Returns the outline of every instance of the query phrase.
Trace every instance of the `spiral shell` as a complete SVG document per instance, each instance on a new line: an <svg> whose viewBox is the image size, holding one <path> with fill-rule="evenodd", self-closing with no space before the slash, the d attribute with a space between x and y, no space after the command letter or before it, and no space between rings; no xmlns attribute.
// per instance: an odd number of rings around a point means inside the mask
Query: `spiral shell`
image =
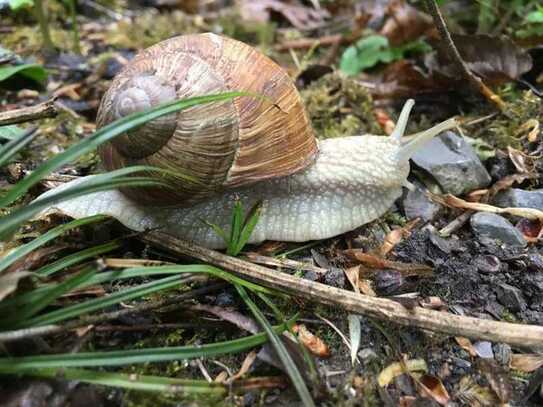
<svg viewBox="0 0 543 407"><path fill-rule="evenodd" d="M188 97L232 91L244 91L265 96L265 98L238 97L228 101L203 104L149 122L116 138L99 150L105 169L112 170L130 165L143 164L166 168L194 178L196 183L185 182L172 177L173 188L122 191L139 203L166 206L185 206L226 189L247 185L269 178L286 176L306 168L314 161L317 154L317 146L311 126L300 97L292 81L284 70L267 57L244 43L214 34L200 34L175 37L157 44L141 52L119 73L104 96L98 112L97 125L101 127L128 114L150 108L164 102Z"/></svg>

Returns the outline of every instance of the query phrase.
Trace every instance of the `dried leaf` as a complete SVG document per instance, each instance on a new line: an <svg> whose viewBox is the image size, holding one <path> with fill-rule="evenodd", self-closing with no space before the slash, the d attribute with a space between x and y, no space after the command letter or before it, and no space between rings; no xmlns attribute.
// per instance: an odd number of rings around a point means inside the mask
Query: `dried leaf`
<svg viewBox="0 0 543 407"><path fill-rule="evenodd" d="M33 273L26 271L18 271L4 274L0 276L0 301L1 301L10 294L16 291L18 284L20 280L29 276L33 274Z"/></svg>
<svg viewBox="0 0 543 407"><path fill-rule="evenodd" d="M299 341L312 353L317 356L322 358L326 358L330 356L330 351L327 345L318 337L308 330L304 324L293 326L293 330L298 336Z"/></svg>
<svg viewBox="0 0 543 407"><path fill-rule="evenodd" d="M509 377L506 371L493 360L487 359L479 359L477 364L480 370L488 381L492 389L496 394L502 403L508 403L511 398L513 390Z"/></svg>
<svg viewBox="0 0 543 407"><path fill-rule="evenodd" d="M510 159L514 165L518 173L523 174L534 174L534 170L535 166L533 160L534 159L523 152L508 146L507 151L508 149L508 155Z"/></svg>
<svg viewBox="0 0 543 407"><path fill-rule="evenodd" d="M391 364L381 371L378 376L378 382L379 386L384 387L391 383L394 378L402 374L409 372L417 371L421 371L425 372L428 370L425 360L421 359L411 359L413 360L408 360L403 363L401 362L395 362Z"/></svg>
<svg viewBox="0 0 543 407"><path fill-rule="evenodd" d="M362 294L370 296L375 297L377 296L375 292L372 287L372 283L370 280L366 279L360 279L358 283L358 287L360 291Z"/></svg>
<svg viewBox="0 0 543 407"><path fill-rule="evenodd" d="M388 8L388 17L380 31L380 34L386 36L392 45L399 45L417 39L429 30L433 28L432 18L427 14L420 11L416 8L412 6L404 0L392 0Z"/></svg>
<svg viewBox="0 0 543 407"><path fill-rule="evenodd" d="M471 70L484 79L487 84L495 85L514 80L530 70L532 66L532 59L529 54L515 44L507 36L495 37L487 35L461 35L457 34L453 36L453 40L463 59ZM461 74L459 73L455 64L449 62L447 54L443 52L439 56L439 64L434 60L429 61L429 66L435 71L452 78L461 78Z"/></svg>
<svg viewBox="0 0 543 407"><path fill-rule="evenodd" d="M360 266L355 266L343 270L347 278L353 288L355 292L359 293L360 292L359 287L359 282Z"/></svg>
<svg viewBox="0 0 543 407"><path fill-rule="evenodd" d="M428 191L427 194L434 202L453 208L474 210L501 214L504 213L529 219L538 220L543 221L543 211L531 208L500 208L487 204L467 202L450 194L442 195L434 194Z"/></svg>
<svg viewBox="0 0 543 407"><path fill-rule="evenodd" d="M480 386L470 376L465 376L459 381L458 390L456 396L467 405L475 407L494 407L500 404L496 395L489 388Z"/></svg>
<svg viewBox="0 0 543 407"><path fill-rule="evenodd" d="M419 379L419 383L421 390L422 396L428 396L434 400L441 405L445 406L450 402L450 397L448 393L441 380L437 377L430 375L424 375Z"/></svg>
<svg viewBox="0 0 543 407"><path fill-rule="evenodd" d="M424 276L431 275L433 271L432 267L426 265L413 263L405 263L387 260L373 254L365 253L360 249L347 249L342 252L350 258L357 261L370 268L379 269L391 269L399 272L406 276L411 276L415 275L419 276L423 275Z"/></svg>
<svg viewBox="0 0 543 407"><path fill-rule="evenodd" d="M53 246L43 247L34 250L22 258L11 265L6 271L6 273L11 273L21 271L33 270L38 268L46 263L51 260L51 256L60 251L70 246L67 244L58 244Z"/></svg>
<svg viewBox="0 0 543 407"><path fill-rule="evenodd" d="M257 352L253 350L248 354L244 360L240 369L237 373L230 378L227 382L230 383L236 380L237 380L246 374L249 370L253 364L257 357Z"/></svg>
<svg viewBox="0 0 543 407"><path fill-rule="evenodd" d="M330 16L327 10L323 9L316 9L304 6L297 2L285 3L279 0L262 0L258 1L246 0L238 0L237 2L241 17L245 20L263 22L268 22L271 17L271 11L281 15L296 28L304 30L313 29L320 27L324 24L326 19Z"/></svg>
<svg viewBox="0 0 543 407"><path fill-rule="evenodd" d="M455 337L456 342L460 345L461 348L468 352L471 357L476 357L477 353L472 343L468 338L462 337Z"/></svg>
<svg viewBox="0 0 543 407"><path fill-rule="evenodd" d="M529 133L526 136L528 141L532 143L537 141L540 131L541 127L539 121L536 119L529 119L518 128L515 132L515 137L525 133Z"/></svg>
<svg viewBox="0 0 543 407"><path fill-rule="evenodd" d="M498 181L492 185L492 187L488 189L488 195L490 198L494 196L501 191L509 188L516 183L519 184L523 182L528 179L538 178L538 174L534 173L524 173L522 174L513 174L506 176Z"/></svg>
<svg viewBox="0 0 543 407"><path fill-rule="evenodd" d="M538 369L543 366L543 354L513 354L510 361L509 367L512 369L517 370L528 373L534 372Z"/></svg>
<svg viewBox="0 0 543 407"><path fill-rule="evenodd" d="M409 237L413 228L419 223L419 219L414 219L406 224L404 227L393 230L387 234L381 247L379 251L381 256L384 257L404 238Z"/></svg>
<svg viewBox="0 0 543 407"><path fill-rule="evenodd" d="M215 315L222 319L231 323L235 325L244 330L254 334L260 331L258 324L253 319L246 316L236 311L231 310L224 308L203 304L197 304L190 307L190 309L198 311L204 311Z"/></svg>
<svg viewBox="0 0 543 407"><path fill-rule="evenodd" d="M360 345L361 337L361 331L360 316L353 314L348 315L349 332L351 347L351 362L353 366L357 357L357 353Z"/></svg>

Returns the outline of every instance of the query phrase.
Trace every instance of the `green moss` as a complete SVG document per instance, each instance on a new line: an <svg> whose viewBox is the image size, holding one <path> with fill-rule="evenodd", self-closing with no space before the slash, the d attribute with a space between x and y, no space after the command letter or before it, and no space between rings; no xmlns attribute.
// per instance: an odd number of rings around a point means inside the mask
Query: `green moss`
<svg viewBox="0 0 543 407"><path fill-rule="evenodd" d="M328 138L349 136L367 133L372 134L383 134L373 114L373 104L371 96L366 88L353 79L344 77L337 73L331 73L314 82L301 92L305 104L318 138Z"/></svg>

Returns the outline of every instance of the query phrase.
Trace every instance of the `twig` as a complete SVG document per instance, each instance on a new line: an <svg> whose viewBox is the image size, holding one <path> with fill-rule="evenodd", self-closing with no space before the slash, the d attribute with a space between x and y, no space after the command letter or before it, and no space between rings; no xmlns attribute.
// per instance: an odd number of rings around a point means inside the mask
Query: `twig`
<svg viewBox="0 0 543 407"><path fill-rule="evenodd" d="M408 309L397 302L387 299L367 296L296 277L225 255L173 237L162 232L153 231L142 237L146 242L179 255L187 255L225 269L259 284L319 303L341 308L349 312L361 314L379 319L386 320L402 325L420 328L453 336L461 336L511 344L524 347L543 346L543 327L494 321L450 314L417 307Z"/></svg>
<svg viewBox="0 0 543 407"><path fill-rule="evenodd" d="M252 252L244 253L244 255L248 260L254 263L277 267L281 267L289 269L305 271L312 271L319 274L324 274L328 272L328 270L311 264L289 259L279 259L267 256L264 256L257 253Z"/></svg>
<svg viewBox="0 0 543 407"><path fill-rule="evenodd" d="M55 104L55 98L54 98L34 106L31 106L4 112L0 112L0 126L21 123L46 118L50 118L54 117L58 114L58 110Z"/></svg>
<svg viewBox="0 0 543 407"><path fill-rule="evenodd" d="M70 322L63 325L49 325L38 327L22 329L12 331L0 332L0 343L56 333L63 332L120 318L130 314L139 313L157 309L172 305L178 305L185 301L216 290L226 286L226 283L219 283L193 290L177 296L153 302L147 302L134 307L106 313L104 313ZM186 283L202 279L202 276L187 277L182 281Z"/></svg>
<svg viewBox="0 0 543 407"><path fill-rule="evenodd" d="M469 219L474 212L471 210L467 210L460 215L440 230L439 231L440 236L444 237L448 237L465 224Z"/></svg>
<svg viewBox="0 0 543 407"><path fill-rule="evenodd" d="M435 0L425 0L428 10L432 17L444 46L445 50L448 54L452 62L456 64L461 73L468 81L474 89L479 91L484 96L498 107L501 111L505 111L506 107L504 103L499 96L494 93L491 89L486 86L482 80L471 72L461 56L451 37L439 8Z"/></svg>

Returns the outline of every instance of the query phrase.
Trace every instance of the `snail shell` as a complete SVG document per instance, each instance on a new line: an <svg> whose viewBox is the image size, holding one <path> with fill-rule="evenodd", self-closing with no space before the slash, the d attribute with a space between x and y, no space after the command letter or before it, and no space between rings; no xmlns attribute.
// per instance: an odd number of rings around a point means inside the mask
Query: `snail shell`
<svg viewBox="0 0 543 407"><path fill-rule="evenodd" d="M251 47L241 42L213 34L197 34L175 37L157 44L138 54L115 78L102 100L98 113L97 124L101 127L123 116L148 109L165 102L183 98L232 91L245 91L266 97L240 97L227 101L204 104L156 119L118 137L100 149L100 154L105 167L110 170L141 164L165 168L193 178L195 183L181 181L171 176L172 189L149 188L144 192L128 189L122 191L142 205L185 206L221 191L276 177L282 177L299 171L314 163L318 150L314 134L300 97L288 74L270 59Z"/></svg>

